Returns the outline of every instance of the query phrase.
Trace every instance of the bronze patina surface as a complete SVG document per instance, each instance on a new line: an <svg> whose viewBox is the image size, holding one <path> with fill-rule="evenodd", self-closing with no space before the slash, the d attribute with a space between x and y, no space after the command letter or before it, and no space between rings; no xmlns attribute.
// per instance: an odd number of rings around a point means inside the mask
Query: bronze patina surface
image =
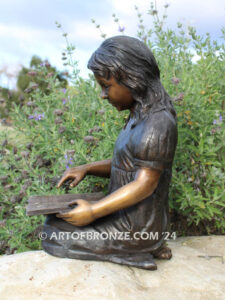
<svg viewBox="0 0 225 300"><path fill-rule="evenodd" d="M107 261L145 269L154 270L158 267L153 258L169 259L172 255L170 249L165 246L165 234L168 230L169 221L168 208L168 193L171 176L172 165L177 142L177 133L176 114L169 96L160 82L160 73L154 56L144 43L134 38L126 36L117 36L105 40L102 44L93 54L88 63L88 68L92 70L102 90L101 97L109 101L118 111L129 110L130 114L115 144L113 158L72 168L65 172L58 184L58 188L69 179L73 180L70 186L75 186L88 175L91 175L110 178L108 194L100 200L93 203L83 199L78 199L73 202L78 205L69 212L49 215L46 220L44 228L48 238L42 242L45 251L55 256L79 259ZM76 233L76 239L60 236L62 232ZM104 234L109 237L97 239L98 234ZM110 234L115 234L116 238L109 238ZM154 235L147 238L147 233L153 233Z"/></svg>

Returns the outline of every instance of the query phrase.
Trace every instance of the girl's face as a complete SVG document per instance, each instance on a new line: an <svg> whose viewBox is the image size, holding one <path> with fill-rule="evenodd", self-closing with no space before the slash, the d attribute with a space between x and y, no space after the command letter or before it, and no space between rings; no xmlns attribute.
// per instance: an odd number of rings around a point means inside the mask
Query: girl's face
<svg viewBox="0 0 225 300"><path fill-rule="evenodd" d="M118 111L129 109L133 109L132 108L134 104L134 100L131 93L128 88L122 85L121 85L112 77L108 80L102 77L95 75L95 77L97 81L101 87L102 90L100 95L102 99L108 99L109 103L110 103L114 106L115 106Z"/></svg>

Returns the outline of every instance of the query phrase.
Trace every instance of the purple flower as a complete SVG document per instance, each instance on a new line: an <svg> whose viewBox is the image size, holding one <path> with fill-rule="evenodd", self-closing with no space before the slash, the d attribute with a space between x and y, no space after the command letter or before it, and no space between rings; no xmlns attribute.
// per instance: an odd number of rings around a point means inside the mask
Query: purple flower
<svg viewBox="0 0 225 300"><path fill-rule="evenodd" d="M61 134L65 132L66 128L67 127L61 126L58 130L59 133Z"/></svg>
<svg viewBox="0 0 225 300"><path fill-rule="evenodd" d="M45 63L43 62L41 63L40 64L41 67L45 66Z"/></svg>
<svg viewBox="0 0 225 300"><path fill-rule="evenodd" d="M215 134L217 130L214 128L211 130L211 134L214 135Z"/></svg>
<svg viewBox="0 0 225 300"><path fill-rule="evenodd" d="M62 92L65 94L66 94L67 90L66 88L63 88Z"/></svg>
<svg viewBox="0 0 225 300"><path fill-rule="evenodd" d="M41 120L43 117L44 119L44 113L40 114L36 114L34 118L36 118L34 119L38 121Z"/></svg>
<svg viewBox="0 0 225 300"><path fill-rule="evenodd" d="M176 77L173 77L171 80L174 85L178 85L180 81L180 79Z"/></svg>
<svg viewBox="0 0 225 300"><path fill-rule="evenodd" d="M223 118L222 120L222 115L219 116L219 121L222 122Z"/></svg>
<svg viewBox="0 0 225 300"><path fill-rule="evenodd" d="M33 89L37 89L38 88L38 84L34 84L29 88Z"/></svg>
<svg viewBox="0 0 225 300"><path fill-rule="evenodd" d="M31 71L27 73L29 76L33 76L37 75L37 72L33 71Z"/></svg>
<svg viewBox="0 0 225 300"><path fill-rule="evenodd" d="M119 26L118 29L119 32L124 32L125 31L125 27L123 26Z"/></svg>
<svg viewBox="0 0 225 300"><path fill-rule="evenodd" d="M216 125L217 124L217 120L214 119L213 124Z"/></svg>
<svg viewBox="0 0 225 300"><path fill-rule="evenodd" d="M70 166L71 165L73 164L73 158L68 156L66 153L64 156L66 165L66 169L68 169Z"/></svg>
<svg viewBox="0 0 225 300"><path fill-rule="evenodd" d="M59 109L56 109L54 112L55 115L59 116L63 115L63 111Z"/></svg>
<svg viewBox="0 0 225 300"><path fill-rule="evenodd" d="M179 101L183 100L184 96L184 93L180 93L175 97L174 97L173 101Z"/></svg>
<svg viewBox="0 0 225 300"><path fill-rule="evenodd" d="M66 100L64 97L62 100L63 105L64 104L65 105L67 101Z"/></svg>
<svg viewBox="0 0 225 300"><path fill-rule="evenodd" d="M55 74L52 72L50 73L48 73L47 76L48 78L53 76Z"/></svg>
<svg viewBox="0 0 225 300"><path fill-rule="evenodd" d="M42 120L40 119L44 118L44 113L40 114L30 115L28 117L29 120L34 119L37 121Z"/></svg>
<svg viewBox="0 0 225 300"><path fill-rule="evenodd" d="M47 61L46 60L44 64L45 66L45 67L49 68L51 66L49 62Z"/></svg>
<svg viewBox="0 0 225 300"><path fill-rule="evenodd" d="M36 103L31 101L29 101L25 104L29 107L37 107Z"/></svg>

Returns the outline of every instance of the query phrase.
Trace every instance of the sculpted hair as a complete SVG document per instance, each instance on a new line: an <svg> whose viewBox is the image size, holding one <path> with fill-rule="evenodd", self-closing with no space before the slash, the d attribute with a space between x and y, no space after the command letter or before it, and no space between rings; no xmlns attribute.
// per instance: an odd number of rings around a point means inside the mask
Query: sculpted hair
<svg viewBox="0 0 225 300"><path fill-rule="evenodd" d="M92 55L88 63L88 68L92 70L95 75L108 79L112 76L116 79L118 83L127 87L131 92L133 97L137 103L137 107L139 112L139 117L143 118L148 110L153 107L158 110L167 108L175 117L176 114L169 96L163 87L160 81L160 72L156 61L153 54L147 46L141 41L135 38L127 36L115 36L104 41L101 45Z"/></svg>

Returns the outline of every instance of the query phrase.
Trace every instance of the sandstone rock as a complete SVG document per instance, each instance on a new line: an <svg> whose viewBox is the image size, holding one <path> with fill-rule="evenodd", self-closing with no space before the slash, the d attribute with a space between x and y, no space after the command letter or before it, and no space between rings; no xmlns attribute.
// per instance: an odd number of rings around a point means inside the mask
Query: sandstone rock
<svg viewBox="0 0 225 300"><path fill-rule="evenodd" d="M173 258L169 261L161 261L157 260L158 267L158 271L148 271L105 262L86 261L57 258L49 255L42 251L32 251L23 253L0 257L0 299L5 300L37 300L70 300L74 299L83 300L97 300L101 299L114 300L159 300L163 299L170 300L215 300L224 299L225 291L225 240L224 236L207 236L202 237L195 237L179 238L175 241L170 241L168 245L172 248L173 254Z"/></svg>

